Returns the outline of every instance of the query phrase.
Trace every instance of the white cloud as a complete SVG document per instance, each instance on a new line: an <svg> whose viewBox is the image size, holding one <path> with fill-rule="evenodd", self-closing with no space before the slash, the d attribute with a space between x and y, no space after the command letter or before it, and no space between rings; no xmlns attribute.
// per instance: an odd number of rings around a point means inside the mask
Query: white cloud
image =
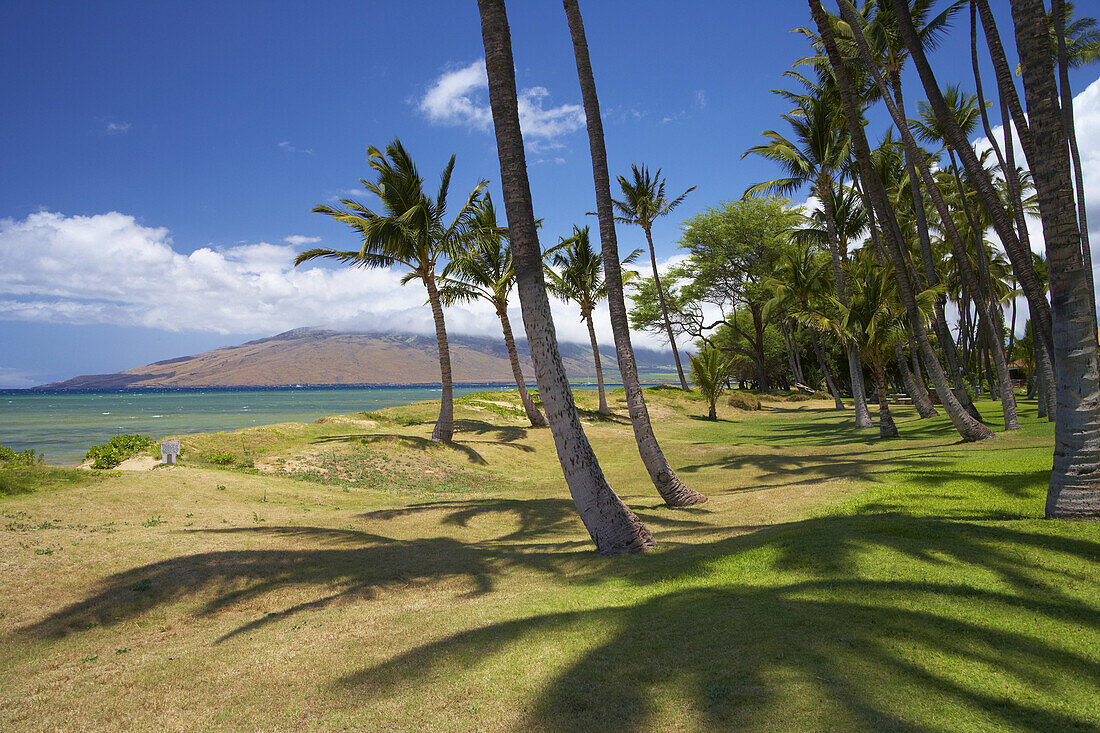
<svg viewBox="0 0 1100 733"><path fill-rule="evenodd" d="M108 121L105 130L108 134L114 135L115 134L123 134L129 132L132 128L131 123L123 121Z"/></svg>
<svg viewBox="0 0 1100 733"><path fill-rule="evenodd" d="M288 141L282 141L277 144L277 148L285 152L292 153L299 153L311 155L313 154L313 149L304 149L298 148Z"/></svg>
<svg viewBox="0 0 1100 733"><path fill-rule="evenodd" d="M293 235L285 237L283 241L296 246L300 246L306 244L311 244L320 242L322 238L313 236Z"/></svg>
<svg viewBox="0 0 1100 733"><path fill-rule="evenodd" d="M488 100L487 78L484 58L467 66L443 73L430 87L418 103L419 109L432 123L451 126L461 126L484 132L492 131L492 118ZM525 138L532 138L532 143L546 149L547 143L585 127L585 117L582 105L567 104L546 108L551 95L545 87L535 86L519 91L517 102L522 132Z"/></svg>
<svg viewBox="0 0 1100 733"><path fill-rule="evenodd" d="M0 219L0 319L46 323L142 326L167 330L229 334L271 334L303 326L368 331L398 330L429 334L435 329L423 288L414 282L401 287L402 271L320 266L311 262L293 269L296 248L290 244L253 243L219 248L205 247L186 254L175 250L168 229L143 226L131 216L115 212L91 216L65 216L59 213L37 212L22 220ZM500 324L492 309L480 302L445 310L449 332L498 337ZM555 323L561 340L587 343L587 334L575 306L551 300ZM607 314L601 312L596 326L601 343L612 343ZM522 330L518 299L513 293L511 316L517 330ZM638 335L639 345L656 345L652 339Z"/></svg>

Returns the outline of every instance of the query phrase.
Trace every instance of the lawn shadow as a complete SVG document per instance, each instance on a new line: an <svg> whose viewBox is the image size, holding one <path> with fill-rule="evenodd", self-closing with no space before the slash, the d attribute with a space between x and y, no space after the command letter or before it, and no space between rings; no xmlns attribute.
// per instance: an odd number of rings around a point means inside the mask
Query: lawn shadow
<svg viewBox="0 0 1100 733"><path fill-rule="evenodd" d="M481 436L493 436L494 441L507 443L526 438L528 434L526 427L494 424L483 420L462 418L454 420L454 428L457 433L471 433Z"/></svg>
<svg viewBox="0 0 1100 733"><path fill-rule="evenodd" d="M553 731L598 730L614 733L658 728L655 715L678 721L687 709L701 716L703 727L734 730L773 726L780 719L786 729L852 728L919 731L938 727L945 708L981 727L1020 727L1038 730L1086 729L1098 722L1066 690L1094 689L1100 663L1067 644L1056 644L1032 633L1032 629L1056 624L1100 633L1100 610L1062 591L1067 581L1082 582L1100 570L1096 544L1010 528L895 515L820 518L768 528L709 545L681 546L635 563L619 563L604 569L645 587L662 580L675 582L633 604L604 596L582 610L540 614L466 630L345 676L336 687L369 700L399 694L409 697L508 656L548 657L554 672L545 683L524 677L523 684L540 682L538 698L520 727ZM704 569L761 549L774 558L771 569L810 577L763 587L752 583L682 587ZM897 578L859 566L862 557L882 550L891 559L962 569L948 581ZM567 655L559 671L553 654L566 639L583 639L578 656ZM967 579L989 573L1008 586L976 587ZM1046 564L1056 554L1058 567Z"/></svg>
<svg viewBox="0 0 1100 733"><path fill-rule="evenodd" d="M464 454L469 462L479 465L488 465L487 461L478 451L466 444L453 441L433 441L425 437L400 434L372 433L321 436L311 441L312 444L320 444L358 442L368 446L381 443L388 443L423 451L445 446Z"/></svg>
<svg viewBox="0 0 1100 733"><path fill-rule="evenodd" d="M575 505L571 499L559 498L524 499L493 498L419 503L395 509L378 510L359 515L362 519L387 521L428 514L440 514L439 525L467 528L477 519L486 518L499 519L503 515L512 515L517 526L516 530L502 535L496 539L507 542L525 542L549 539L556 535L575 533L579 521ZM676 516L652 511L663 505L647 510L635 507L634 511L646 524L661 530L681 530L713 527L710 523L684 518L679 508Z"/></svg>

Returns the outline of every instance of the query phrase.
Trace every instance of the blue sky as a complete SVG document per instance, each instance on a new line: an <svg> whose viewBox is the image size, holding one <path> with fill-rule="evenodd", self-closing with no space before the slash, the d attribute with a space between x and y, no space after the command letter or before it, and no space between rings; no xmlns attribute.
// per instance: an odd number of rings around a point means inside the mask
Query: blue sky
<svg viewBox="0 0 1100 733"><path fill-rule="evenodd" d="M112 371L301 326L427 329L431 319L418 289L396 287L396 274L286 270L293 253L307 246L355 247L353 233L309 209L360 187L357 178L366 175L365 148L401 137L431 186L450 153L458 154L452 193L456 200L483 177L498 191L499 171L477 65L483 56L476 3L256 3L164 2L34 3L7 1L0 11L0 96L0 160L0 386L28 386L81 373ZM787 84L781 74L807 47L790 29L810 22L805 3L705 3L590 2L583 4L613 173L624 173L635 160L664 169L671 191L699 185L680 210L653 230L660 260L675 256L680 221L706 207L740 196L746 186L777 175L771 164L741 155L788 107L768 89ZM592 180L570 41L560 3L512 2L511 20L520 94L525 98L529 169L537 213L545 219L544 240L555 240L593 208ZM943 83L970 82L965 16L932 60ZM474 308L448 314L453 330L495 334L492 314ZM572 307L560 305L555 319L563 339L585 340ZM622 250L645 245L640 230L619 228ZM1078 93L1098 77L1095 66L1072 77ZM910 77L910 100L923 97ZM1012 30L1002 12L1002 33Z"/></svg>

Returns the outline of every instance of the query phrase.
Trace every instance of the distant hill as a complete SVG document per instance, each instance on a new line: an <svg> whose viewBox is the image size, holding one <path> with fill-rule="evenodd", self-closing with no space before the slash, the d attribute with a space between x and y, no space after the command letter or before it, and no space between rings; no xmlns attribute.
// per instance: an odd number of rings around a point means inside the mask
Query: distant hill
<svg viewBox="0 0 1100 733"><path fill-rule="evenodd" d="M223 347L192 356L182 356L112 374L85 375L40 386L39 389L106 389L163 387L242 387L246 386L439 384L439 366L434 336L386 333L354 333L302 328L238 345ZM513 383L504 340L454 335L449 339L455 383ZM561 343L563 362L571 379L595 378L590 345ZM640 373L674 373L671 353L640 349L635 351ZM618 381L617 359L612 348L600 347L607 381ZM533 383L533 371L525 340L517 343L525 376Z"/></svg>

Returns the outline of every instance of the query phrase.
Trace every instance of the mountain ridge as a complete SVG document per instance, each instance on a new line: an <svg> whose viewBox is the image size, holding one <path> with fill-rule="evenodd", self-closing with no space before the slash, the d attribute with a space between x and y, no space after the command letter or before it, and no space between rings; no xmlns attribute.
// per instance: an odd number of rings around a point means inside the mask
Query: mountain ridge
<svg viewBox="0 0 1100 733"><path fill-rule="evenodd" d="M176 357L108 374L89 374L41 385L33 389L106 389L196 387L271 387L305 385L315 386L436 385L440 383L435 336L396 332L356 332L327 330L307 327L187 356ZM514 380L503 338L451 335L449 339L454 384L514 384ZM596 378L590 345L563 342L559 346L568 376L573 379ZM671 373L674 369L671 353L636 348L635 355L641 373ZM607 382L618 379L617 361L613 349L601 345L600 354ZM525 339L516 341L525 378L533 384L533 368Z"/></svg>

